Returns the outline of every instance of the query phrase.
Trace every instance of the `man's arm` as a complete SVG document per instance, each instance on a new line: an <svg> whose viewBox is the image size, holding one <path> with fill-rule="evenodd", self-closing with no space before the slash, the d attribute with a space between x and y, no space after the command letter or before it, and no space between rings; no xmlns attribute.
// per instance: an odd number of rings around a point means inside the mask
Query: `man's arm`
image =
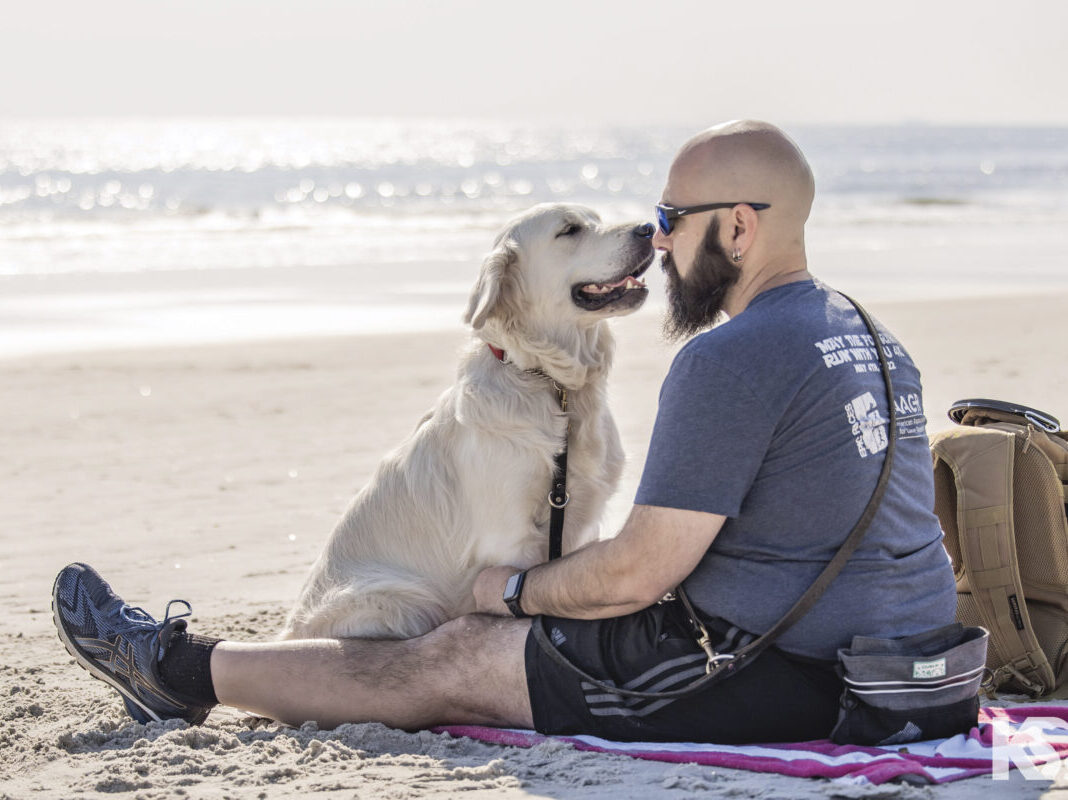
<svg viewBox="0 0 1068 800"><path fill-rule="evenodd" d="M631 613L653 604L691 573L721 529L726 517L716 514L657 506L635 505L621 532L613 539L597 541L560 559L534 567L527 574L520 603L524 612L580 619L606 618ZM492 567L479 574L474 589L478 611L506 615L510 612L502 601L505 583L517 570L511 567Z"/></svg>

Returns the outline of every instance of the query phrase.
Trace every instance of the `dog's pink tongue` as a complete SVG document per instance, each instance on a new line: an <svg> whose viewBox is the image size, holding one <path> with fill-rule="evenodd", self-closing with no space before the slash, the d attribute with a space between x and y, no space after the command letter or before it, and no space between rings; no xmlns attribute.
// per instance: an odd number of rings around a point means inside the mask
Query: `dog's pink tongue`
<svg viewBox="0 0 1068 800"><path fill-rule="evenodd" d="M628 274L625 278L615 283L607 284L589 284L583 287L584 292L596 294L601 294L609 292L616 288L623 286L627 289L638 288L646 288L644 282Z"/></svg>

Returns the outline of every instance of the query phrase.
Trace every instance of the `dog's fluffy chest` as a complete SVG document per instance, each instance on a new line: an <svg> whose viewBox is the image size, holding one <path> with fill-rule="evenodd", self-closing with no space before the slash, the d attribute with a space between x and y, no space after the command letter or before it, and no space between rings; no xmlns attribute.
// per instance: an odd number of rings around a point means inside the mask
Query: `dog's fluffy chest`
<svg viewBox="0 0 1068 800"><path fill-rule="evenodd" d="M523 399L533 407L521 426L514 417L507 429L477 426L468 431L475 443L471 459L464 464L478 473L475 482L482 496L473 508L484 510L479 521L485 525L480 536L472 538L472 560L480 565L507 564L526 567L546 560L551 509L548 497L553 480L556 456L567 446L567 488L569 500L565 508L564 549L567 553L596 536L595 525L618 477L622 457L618 447L618 435L608 413L599 387L569 393L567 413L559 409L557 397L543 386L539 397Z"/></svg>

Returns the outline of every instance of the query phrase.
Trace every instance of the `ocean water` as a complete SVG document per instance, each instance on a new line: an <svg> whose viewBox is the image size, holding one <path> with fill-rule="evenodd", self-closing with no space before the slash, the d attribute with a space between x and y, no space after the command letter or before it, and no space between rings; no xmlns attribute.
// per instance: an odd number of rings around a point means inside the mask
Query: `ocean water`
<svg viewBox="0 0 1068 800"><path fill-rule="evenodd" d="M429 329L455 325L481 256L507 218L536 202L564 200L589 204L611 220L649 219L673 154L693 129L607 126L543 127L476 121L289 119L136 119L0 121L0 355L88 347L321 333ZM812 269L833 283L875 297L891 299L1068 288L1068 129L911 127L790 127L815 168L818 195L807 235Z"/></svg>

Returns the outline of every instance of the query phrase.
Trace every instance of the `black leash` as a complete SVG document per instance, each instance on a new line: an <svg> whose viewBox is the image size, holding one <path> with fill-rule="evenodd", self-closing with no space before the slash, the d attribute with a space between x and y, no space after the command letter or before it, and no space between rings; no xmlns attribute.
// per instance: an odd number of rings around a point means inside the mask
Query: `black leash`
<svg viewBox="0 0 1068 800"><path fill-rule="evenodd" d="M869 315L855 300L842 294L855 308L867 327L874 341L885 386L889 413L888 442L877 485L862 515L841 546L816 579L779 621L761 636L733 653L718 654L713 650L708 632L680 584L674 592L688 616L698 643L708 656L706 674L677 690L658 692L644 692L625 689L590 676L564 656L551 641L541 614L532 619L532 631L536 642L553 661L579 675L582 679L607 692L621 696L651 699L672 699L682 697L739 672L810 610L855 552L877 512L888 485L896 447L897 415L888 360L877 330Z"/></svg>
<svg viewBox="0 0 1068 800"><path fill-rule="evenodd" d="M562 554L562 538L565 510L570 498L566 490L567 456L568 438L571 428L570 419L568 419L563 449L554 459L555 466L552 487L548 496L548 501L551 507L549 542L549 560L558 559ZM561 411L566 414L568 397L566 388L562 387L553 380L553 385L558 394Z"/></svg>

